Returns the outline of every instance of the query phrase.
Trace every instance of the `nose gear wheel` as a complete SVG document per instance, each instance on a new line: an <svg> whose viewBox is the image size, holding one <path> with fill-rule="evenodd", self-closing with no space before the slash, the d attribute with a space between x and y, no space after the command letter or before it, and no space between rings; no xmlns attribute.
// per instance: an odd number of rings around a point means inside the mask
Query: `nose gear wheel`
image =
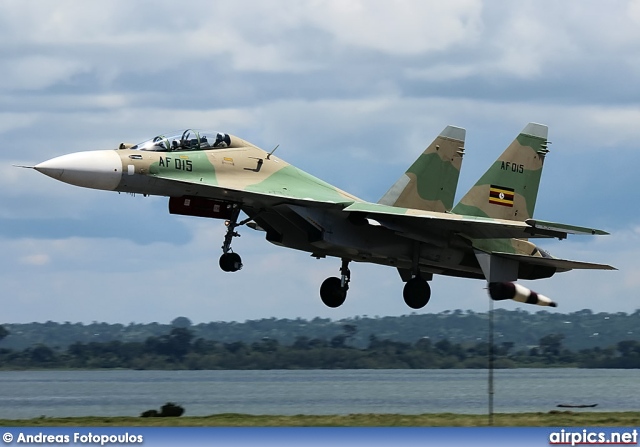
<svg viewBox="0 0 640 447"><path fill-rule="evenodd" d="M236 253L232 252L228 252L221 255L219 262L220 267L223 271L228 272L234 272L238 271L242 268L243 264L242 265L241 257Z"/></svg>

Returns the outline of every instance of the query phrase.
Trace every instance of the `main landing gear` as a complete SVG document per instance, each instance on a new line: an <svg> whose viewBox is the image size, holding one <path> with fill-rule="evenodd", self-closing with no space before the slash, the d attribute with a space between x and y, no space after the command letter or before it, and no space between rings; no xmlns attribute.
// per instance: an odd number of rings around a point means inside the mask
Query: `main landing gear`
<svg viewBox="0 0 640 447"><path fill-rule="evenodd" d="M429 302L431 294L431 290L427 280L423 278L419 268L420 250L420 243L416 242L414 246L412 259L411 278L406 283L403 290L403 297L406 304L413 309L419 309L425 306Z"/></svg>
<svg viewBox="0 0 640 447"><path fill-rule="evenodd" d="M238 254L233 252L231 248L231 244L233 237L240 237L240 234L235 231L236 227L244 225L252 219L248 218L238 223L237 220L240 213L240 208L235 206L231 219L225 222L227 229L222 248L223 252L219 260L219 264L221 269L226 272L235 272L240 270L243 266L241 258Z"/></svg>
<svg viewBox="0 0 640 447"><path fill-rule="evenodd" d="M342 258L341 277L331 277L326 279L322 284L320 288L320 296L323 303L327 306L332 308L336 308L342 305L346 299L348 288L349 290L350 272L348 265L350 261ZM406 282L403 291L404 302L412 309L419 309L425 306L429 302L431 294L431 289L429 284L418 271L413 277Z"/></svg>
<svg viewBox="0 0 640 447"><path fill-rule="evenodd" d="M406 304L413 309L419 309L425 306L429 302L431 294L431 290L427 281L418 274L408 281L405 285L403 291L403 297Z"/></svg>
<svg viewBox="0 0 640 447"><path fill-rule="evenodd" d="M346 298L350 280L350 272L348 265L350 261L346 259L342 259L341 274L341 278L333 277L327 278L322 284L320 290L320 295L322 300L325 305L332 308L336 308L343 304Z"/></svg>

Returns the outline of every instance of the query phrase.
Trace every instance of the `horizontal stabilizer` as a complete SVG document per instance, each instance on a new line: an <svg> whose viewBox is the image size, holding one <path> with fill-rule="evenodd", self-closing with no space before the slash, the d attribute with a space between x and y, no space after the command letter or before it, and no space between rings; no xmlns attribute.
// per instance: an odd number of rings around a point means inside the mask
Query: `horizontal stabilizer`
<svg viewBox="0 0 640 447"><path fill-rule="evenodd" d="M536 229L555 231L579 235L581 234L586 235L608 235L608 232L601 230L584 227L570 225L559 223L544 221L536 219L527 219L525 222L532 227Z"/></svg>
<svg viewBox="0 0 640 447"><path fill-rule="evenodd" d="M565 271L575 269L610 270L617 270L615 267L605 264L592 263L579 261L568 260L550 257L531 256L497 252L493 252L492 255L517 261L524 264L540 265L541 266L554 267L560 270Z"/></svg>

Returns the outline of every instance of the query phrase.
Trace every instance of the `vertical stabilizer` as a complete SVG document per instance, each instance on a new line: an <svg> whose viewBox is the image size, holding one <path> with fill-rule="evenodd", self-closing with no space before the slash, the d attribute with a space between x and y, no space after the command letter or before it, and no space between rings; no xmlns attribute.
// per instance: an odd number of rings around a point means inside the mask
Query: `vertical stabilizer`
<svg viewBox="0 0 640 447"><path fill-rule="evenodd" d="M440 134L425 150L403 175L387 192L377 203L391 206L441 212L450 211L453 206L464 151L465 129L453 126L447 126Z"/></svg>
<svg viewBox="0 0 640 447"><path fill-rule="evenodd" d="M547 126L530 122L486 172L453 209L453 213L466 215L523 221L532 217L534 212L544 160L548 151L547 147L548 143L547 138L548 130Z"/></svg>

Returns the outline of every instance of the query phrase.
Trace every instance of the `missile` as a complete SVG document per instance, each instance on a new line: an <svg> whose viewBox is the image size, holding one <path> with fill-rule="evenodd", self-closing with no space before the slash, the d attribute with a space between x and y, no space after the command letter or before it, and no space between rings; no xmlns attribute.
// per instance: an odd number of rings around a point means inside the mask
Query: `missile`
<svg viewBox="0 0 640 447"><path fill-rule="evenodd" d="M557 307L557 304L547 297L518 284L509 282L494 282L489 284L489 294L492 299L497 301L502 300L511 299L518 302L543 306Z"/></svg>

